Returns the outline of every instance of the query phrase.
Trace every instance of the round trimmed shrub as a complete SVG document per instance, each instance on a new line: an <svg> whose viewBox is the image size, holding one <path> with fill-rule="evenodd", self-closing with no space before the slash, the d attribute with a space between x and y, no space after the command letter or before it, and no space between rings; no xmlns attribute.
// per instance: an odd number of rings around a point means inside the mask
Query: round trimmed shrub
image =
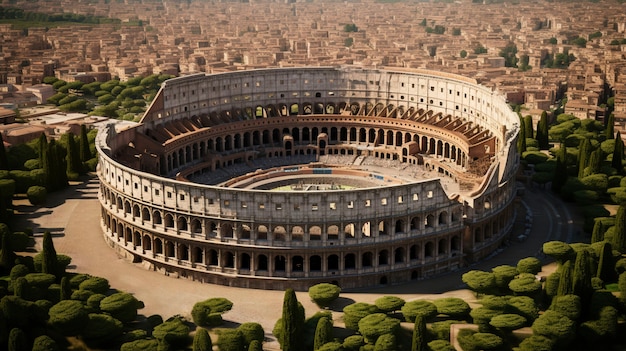
<svg viewBox="0 0 626 351"><path fill-rule="evenodd" d="M130 322L135 320L137 316L137 311L139 308L143 308L143 304L132 295L128 293L119 292L103 298L100 302L100 307L101 311L109 314L115 318L125 323Z"/></svg>
<svg viewBox="0 0 626 351"><path fill-rule="evenodd" d="M509 301L510 297L508 296L502 296L488 295L481 298L478 302L484 307L493 310L504 311Z"/></svg>
<svg viewBox="0 0 626 351"><path fill-rule="evenodd" d="M191 314L193 320L196 325L204 327L214 327L222 324L223 320L221 314L230 310L233 304L228 300L224 298L213 298L204 301L198 302L193 306Z"/></svg>
<svg viewBox="0 0 626 351"><path fill-rule="evenodd" d="M433 340L427 344L431 351L456 351L456 349L451 345L449 341L445 340Z"/></svg>
<svg viewBox="0 0 626 351"><path fill-rule="evenodd" d="M396 351L398 348L396 337L395 335L391 334L382 334L377 340L375 344L374 351Z"/></svg>
<svg viewBox="0 0 626 351"><path fill-rule="evenodd" d="M32 350L33 351L59 351L59 347L55 340L50 337L47 335L40 335L34 339Z"/></svg>
<svg viewBox="0 0 626 351"><path fill-rule="evenodd" d="M28 199L31 204L35 206L43 204L46 201L47 197L47 190L45 187L37 185L33 185L35 186L30 186L27 190L26 194Z"/></svg>
<svg viewBox="0 0 626 351"><path fill-rule="evenodd" d="M392 296L384 296L375 300L375 305L381 312L386 313L394 312L400 310L406 301L398 297Z"/></svg>
<svg viewBox="0 0 626 351"><path fill-rule="evenodd" d="M560 313L561 314L574 321L578 320L581 314L581 309L582 309L580 296L571 294L570 295L556 296L553 299L549 309Z"/></svg>
<svg viewBox="0 0 626 351"><path fill-rule="evenodd" d="M527 321L525 317L517 314L502 314L494 316L490 321L489 324L494 327L508 332L514 330L518 329L526 325Z"/></svg>
<svg viewBox="0 0 626 351"><path fill-rule="evenodd" d="M99 293L104 294L110 289L110 285L107 279L100 277L91 277L80 283L79 288L81 290L87 290L91 291L95 293Z"/></svg>
<svg viewBox="0 0 626 351"><path fill-rule="evenodd" d="M120 346L120 351L153 351L158 350L159 342L155 339L140 339L142 340L137 340L125 343Z"/></svg>
<svg viewBox="0 0 626 351"><path fill-rule="evenodd" d="M434 303L424 300L413 300L405 303L401 310L404 317L407 322L414 323L417 315L421 315L425 320L429 320L437 315L437 308Z"/></svg>
<svg viewBox="0 0 626 351"><path fill-rule="evenodd" d="M345 338L342 345L344 349L356 351L360 349L360 347L364 345L365 343L363 336L359 335L352 335L346 338Z"/></svg>
<svg viewBox="0 0 626 351"><path fill-rule="evenodd" d="M26 265L22 264L18 264L13 267L10 272L10 278L12 281L18 278L19 277L25 277L28 273L29 275L30 271Z"/></svg>
<svg viewBox="0 0 626 351"><path fill-rule="evenodd" d="M543 252L547 255L551 256L560 263L563 263L568 260L574 258L576 254L570 245L564 242L560 241L550 241L543 244Z"/></svg>
<svg viewBox="0 0 626 351"><path fill-rule="evenodd" d="M477 293L487 293L493 290L496 286L496 281L494 273L477 270L472 270L467 272L462 275L462 281L467 284L470 289Z"/></svg>
<svg viewBox="0 0 626 351"><path fill-rule="evenodd" d="M552 351L553 345L554 343L550 339L540 335L532 335L525 339L520 343L519 347L519 351Z"/></svg>
<svg viewBox="0 0 626 351"><path fill-rule="evenodd" d="M468 317L471 309L469 305L463 299L454 297L447 297L434 300L433 302L436 307L439 314L444 314L457 319L464 319Z"/></svg>
<svg viewBox="0 0 626 351"><path fill-rule="evenodd" d="M394 318L392 318L383 313L376 313L363 317L358 323L358 330L360 334L364 336L365 340L369 343L375 344L379 337L385 334L396 334L399 329L400 321Z"/></svg>
<svg viewBox="0 0 626 351"><path fill-rule="evenodd" d="M527 257L519 260L517 266L517 270L519 274L524 273L529 273L535 275L541 271L542 267L541 261L535 257Z"/></svg>
<svg viewBox="0 0 626 351"><path fill-rule="evenodd" d="M63 300L50 308L48 324L63 335L68 336L79 335L83 331L89 320L88 314L82 303L82 302L74 300Z"/></svg>
<svg viewBox="0 0 626 351"><path fill-rule="evenodd" d="M378 308L374 305L362 302L358 302L346 306L343 310L344 313L343 318L346 328L354 330L359 330L359 321L363 318L367 316L378 312Z"/></svg>
<svg viewBox="0 0 626 351"><path fill-rule="evenodd" d="M552 310L546 310L540 317L536 319L532 325L533 333L550 339L563 347L573 340L576 330L576 323L562 314Z"/></svg>
<svg viewBox="0 0 626 351"><path fill-rule="evenodd" d="M496 286L501 289L508 289L508 283L519 273L516 267L509 265L500 265L492 269L495 279Z"/></svg>
<svg viewBox="0 0 626 351"><path fill-rule="evenodd" d="M536 279L535 275L528 273L523 273L519 275L509 283L509 288L517 295L531 296L541 291L542 286L541 282Z"/></svg>
<svg viewBox="0 0 626 351"><path fill-rule="evenodd" d="M436 339L445 340L450 340L450 326L453 324L466 324L466 321L452 320L448 320L444 321L440 321L432 323L431 326L432 331L434 334ZM475 309L471 311L473 312L475 310Z"/></svg>
<svg viewBox="0 0 626 351"><path fill-rule="evenodd" d="M332 341L321 346L317 351L341 351L343 350L342 345L343 344L335 341Z"/></svg>
<svg viewBox="0 0 626 351"><path fill-rule="evenodd" d="M530 322L534 321L538 317L539 313L539 309L536 304L534 299L530 297L526 296L514 296L509 299L507 307L505 311L507 313L511 313L518 314L526 318Z"/></svg>
<svg viewBox="0 0 626 351"><path fill-rule="evenodd" d="M479 332L472 335L473 339L479 350L493 350L498 348L502 346L504 342L502 338L494 334L490 333L483 333Z"/></svg>
<svg viewBox="0 0 626 351"><path fill-rule="evenodd" d="M84 330L81 335L84 338L94 343L112 342L122 335L123 326L122 322L107 314L89 314L89 320Z"/></svg>
<svg viewBox="0 0 626 351"><path fill-rule="evenodd" d="M322 308L327 307L335 300L339 297L341 290L339 286L333 284L327 283L322 283L311 286L309 289L308 293L313 302Z"/></svg>
<svg viewBox="0 0 626 351"><path fill-rule="evenodd" d="M248 322L242 324L237 328L242 334L245 344L248 345L254 340L261 342L263 342L264 338L264 332L263 327L258 323L252 322Z"/></svg>
<svg viewBox="0 0 626 351"><path fill-rule="evenodd" d="M153 337L154 337L161 342L165 342L173 347L183 347L187 345L190 337L189 334L190 330L188 326L183 322L181 318L177 317L174 317L169 319L163 323L155 327L152 333Z"/></svg>
<svg viewBox="0 0 626 351"><path fill-rule="evenodd" d="M236 329L223 329L218 332L218 338L217 342L220 351L239 351L243 349L244 345L243 337L240 331Z"/></svg>

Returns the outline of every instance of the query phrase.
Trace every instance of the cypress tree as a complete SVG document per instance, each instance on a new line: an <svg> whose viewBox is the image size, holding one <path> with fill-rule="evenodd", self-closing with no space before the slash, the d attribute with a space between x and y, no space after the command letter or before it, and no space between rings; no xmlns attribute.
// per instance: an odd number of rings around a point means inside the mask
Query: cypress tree
<svg viewBox="0 0 626 351"><path fill-rule="evenodd" d="M615 114L611 113L608 118L607 121L605 132L606 139L612 139L615 137L614 134L614 123L615 125L614 115Z"/></svg>
<svg viewBox="0 0 626 351"><path fill-rule="evenodd" d="M45 169L44 165L47 160L46 158L46 154L48 147L47 143L48 144L46 136L43 132L39 137L37 146L38 148L38 154L41 167Z"/></svg>
<svg viewBox="0 0 626 351"><path fill-rule="evenodd" d="M252 340L248 348L248 351L263 351L261 342L258 340Z"/></svg>
<svg viewBox="0 0 626 351"><path fill-rule="evenodd" d="M314 351L318 350L320 348L325 344L333 340L332 333L332 325L326 317L323 317L319 319L316 327L314 339Z"/></svg>
<svg viewBox="0 0 626 351"><path fill-rule="evenodd" d="M589 139L585 138L581 143L579 148L578 161L578 178L584 177L584 169L587 167L591 150L591 143Z"/></svg>
<svg viewBox="0 0 626 351"><path fill-rule="evenodd" d="M613 152L612 163L612 167L618 171L618 173L621 173L623 169L623 162L624 148L624 144L619 131L618 130L615 140L615 144Z"/></svg>
<svg viewBox="0 0 626 351"><path fill-rule="evenodd" d="M46 187L48 191L53 191L61 189L68 185L67 180L65 161L65 155L63 155L62 147L53 139L47 144L46 161L46 168L43 169L46 171Z"/></svg>
<svg viewBox="0 0 626 351"><path fill-rule="evenodd" d="M66 170L66 174L70 175L73 174L82 174L82 164L80 160L79 153L76 146L73 134L69 133L68 132L67 145L66 162L67 166Z"/></svg>
<svg viewBox="0 0 626 351"><path fill-rule="evenodd" d="M412 344L411 351L424 351L428 350L426 335L427 330L425 321L423 316L418 314L415 319L415 321L412 340Z"/></svg>
<svg viewBox="0 0 626 351"><path fill-rule="evenodd" d="M0 230L2 248L0 251L0 271L6 274L9 274L14 265L15 255L11 247L10 234L7 230Z"/></svg>
<svg viewBox="0 0 626 351"><path fill-rule="evenodd" d="M587 307L587 304L590 300L593 289L591 282L593 275L591 268L591 255L588 249L585 249L578 251L574 265L572 285L573 293L581 298L582 305Z"/></svg>
<svg viewBox="0 0 626 351"><path fill-rule="evenodd" d="M60 289L60 300L67 300L71 299L72 291L70 280L70 278L66 276L63 276L61 280Z"/></svg>
<svg viewBox="0 0 626 351"><path fill-rule="evenodd" d="M560 193L562 186L566 183L568 175L567 174L567 165L566 160L567 150L565 144L561 142L561 148L559 154L557 155L556 166L552 183L551 187L554 192Z"/></svg>
<svg viewBox="0 0 626 351"><path fill-rule="evenodd" d="M3 140L1 132L0 135L0 170L9 170L8 159L4 145L4 141Z"/></svg>
<svg viewBox="0 0 626 351"><path fill-rule="evenodd" d="M8 347L8 351L30 351L28 346L26 337L24 333L21 329L17 328L12 328L9 335Z"/></svg>
<svg viewBox="0 0 626 351"><path fill-rule="evenodd" d="M573 293L573 289L572 284L573 280L572 279L573 268L572 267L571 260L567 260L561 267L561 275L559 281L559 285L557 291L557 296L569 295Z"/></svg>
<svg viewBox="0 0 626 351"><path fill-rule="evenodd" d="M197 328L193 341L193 351L212 351L213 347L212 345L212 341L209 334L207 330L203 328Z"/></svg>
<svg viewBox="0 0 626 351"><path fill-rule="evenodd" d="M602 250L600 254L597 270L596 277L600 278L605 282L612 281L614 277L614 266L611 243L605 242L602 245Z"/></svg>
<svg viewBox="0 0 626 351"><path fill-rule="evenodd" d="M615 224L613 236L612 241L612 248L622 253L626 253L626 206L623 204L619 206L617 211Z"/></svg>
<svg viewBox="0 0 626 351"><path fill-rule="evenodd" d="M524 117L524 122L525 134L526 138L534 138L534 133L532 120L532 116L528 115Z"/></svg>
<svg viewBox="0 0 626 351"><path fill-rule="evenodd" d="M283 329L282 338L282 351L298 351L302 342L302 331L303 323L302 314L300 313L296 295L293 289L290 288L285 291L282 314Z"/></svg>
<svg viewBox="0 0 626 351"><path fill-rule="evenodd" d="M84 123L81 127L79 141L80 159L83 163L91 159L91 153L89 147L89 143L87 135L87 129Z"/></svg>
<svg viewBox="0 0 626 351"><path fill-rule="evenodd" d="M520 128L517 145L518 151L520 155L524 152L525 152L527 148L526 141L526 134L524 125L524 121L521 117L520 120Z"/></svg>
<svg viewBox="0 0 626 351"><path fill-rule="evenodd" d="M600 170L603 157L602 156L602 152L601 148L597 148L596 150L592 152L590 158L588 166L590 169L590 173L587 175L596 174L600 172Z"/></svg>
<svg viewBox="0 0 626 351"><path fill-rule="evenodd" d="M42 250L43 259L42 260L42 273L54 274L58 279L59 277L57 255L53 242L51 233L49 231L45 231L43 235Z"/></svg>
<svg viewBox="0 0 626 351"><path fill-rule="evenodd" d="M538 142L539 148L543 150L549 148L549 138L548 127L547 112L543 111L540 119L537 126L536 138Z"/></svg>
<svg viewBox="0 0 626 351"><path fill-rule="evenodd" d="M602 241L604 240L604 231L605 229L601 221L602 220L595 219L591 237L591 244Z"/></svg>
<svg viewBox="0 0 626 351"><path fill-rule="evenodd" d="M13 282L14 296L16 296L26 300L28 299L27 293L28 285L27 279L23 277L19 277Z"/></svg>

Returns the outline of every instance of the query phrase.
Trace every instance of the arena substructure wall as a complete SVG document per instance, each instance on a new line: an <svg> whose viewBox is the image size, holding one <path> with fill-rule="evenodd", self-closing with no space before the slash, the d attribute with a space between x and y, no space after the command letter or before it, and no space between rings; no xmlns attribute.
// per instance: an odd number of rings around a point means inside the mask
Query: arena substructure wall
<svg viewBox="0 0 626 351"><path fill-rule="evenodd" d="M343 67L310 67L270 69L181 77L165 81L139 125L117 131L112 124L99 132L97 142L102 225L106 242L123 257L168 275L217 284L252 288L305 290L316 283L331 282L346 289L408 282L455 270L492 254L509 238L515 220L516 174L519 158L515 147L519 129L518 116L511 111L502 95L465 77L429 71L392 71ZM349 183L347 188L331 188L321 191L306 191L294 185L290 190L269 190L273 186L287 186L293 176L294 181Z"/></svg>

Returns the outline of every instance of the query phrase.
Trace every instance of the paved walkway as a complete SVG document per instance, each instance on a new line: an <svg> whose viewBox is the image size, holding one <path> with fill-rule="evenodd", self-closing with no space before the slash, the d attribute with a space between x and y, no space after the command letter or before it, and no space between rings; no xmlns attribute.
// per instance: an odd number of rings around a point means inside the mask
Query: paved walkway
<svg viewBox="0 0 626 351"><path fill-rule="evenodd" d="M147 306L139 313L146 315L159 314L165 319L175 315L190 317L191 309L196 302L215 297L226 297L234 303L234 308L223 317L233 326L246 322L258 322L263 326L269 340L263 347L268 350L279 349L271 333L275 321L280 318L284 292L246 289L207 284L165 276L159 273L147 271L141 264L133 264L120 258L105 243L100 225L100 210L97 195L99 184L95 177L83 183L73 185L63 192L52 194L46 207L32 207L24 201L17 202L18 226L31 226L37 235L48 229L53 233L56 252L72 257L70 270L107 278L113 288L132 293ZM356 301L373 303L376 298L385 295L393 295L408 300L419 298L438 298L442 292L447 296L457 296L467 299L473 299L473 293L462 288L461 275L471 269L489 270L497 265L508 264L515 265L519 259L539 254L543 242L549 240L577 240L576 235L580 233L569 208L546 190L529 189L522 200L520 209L530 209L532 215L527 217L523 214L517 218L516 233L523 233L527 222L533 222L529 237L522 242L514 242L487 260L448 274L434 278L400 285L343 292L333 308L339 311L346 305ZM297 297L304 306L308 316L319 310L310 300L306 292L298 292ZM41 240L36 240L38 250Z"/></svg>

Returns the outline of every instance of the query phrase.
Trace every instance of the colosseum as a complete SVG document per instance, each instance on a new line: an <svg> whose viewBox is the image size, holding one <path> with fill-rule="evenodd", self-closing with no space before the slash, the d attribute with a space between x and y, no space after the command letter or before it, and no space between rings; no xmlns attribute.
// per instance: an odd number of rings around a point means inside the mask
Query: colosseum
<svg viewBox="0 0 626 351"><path fill-rule="evenodd" d="M110 125L99 133L98 142L101 214L105 241L123 257L165 274L204 282L250 288L304 290L319 282L331 282L348 289L407 282L454 270L485 257L497 250L509 237L515 220L515 174L520 160L516 148L520 120L499 93L465 77L432 71L367 69L352 67L308 67L250 70L216 74L195 74L165 81L140 123L124 129Z"/></svg>

